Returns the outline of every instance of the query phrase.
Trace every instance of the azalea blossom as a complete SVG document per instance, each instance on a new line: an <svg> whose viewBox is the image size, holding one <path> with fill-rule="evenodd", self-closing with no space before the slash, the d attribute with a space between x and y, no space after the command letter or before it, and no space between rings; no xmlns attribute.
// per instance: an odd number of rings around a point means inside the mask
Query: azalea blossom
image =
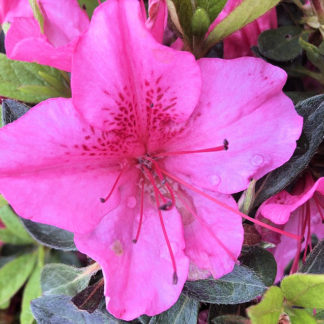
<svg viewBox="0 0 324 324"><path fill-rule="evenodd" d="M217 278L231 271L241 250L243 238L242 220L235 201L229 194L245 189L251 178L257 179L287 161L294 151L302 126L302 118L297 114L291 100L281 92L286 79L286 72L259 59L242 58L231 61L216 59L201 59L197 62L191 53L174 50L157 42L145 26L139 1L134 0L109 0L96 9L87 32L80 38L73 57L72 74L72 99L50 99L37 105L19 119L0 130L0 191L19 215L27 219L60 227L74 233L76 246L100 264L105 278L105 293L108 311L118 318L130 320L142 314L154 315L167 309L177 301L190 270L196 279L210 275Z"/></svg>
<svg viewBox="0 0 324 324"><path fill-rule="evenodd" d="M11 59L38 63L55 67L65 71L71 71L71 63L73 50L80 36L89 27L89 19L85 11L80 8L77 0L39 0L38 3L42 14L44 18L44 30L42 31L38 21L32 16L28 17L24 14L19 17L17 11L5 38L5 45L7 56Z"/></svg>
<svg viewBox="0 0 324 324"><path fill-rule="evenodd" d="M225 38L223 42L224 46L224 58L229 59L245 56L252 56L253 54L251 50L251 46L257 45L258 37L265 30L277 28L277 16L275 8L273 8L257 19L247 25L241 29L237 31ZM216 19L209 28L209 32L235 9L243 0L228 0L224 8Z"/></svg>
<svg viewBox="0 0 324 324"><path fill-rule="evenodd" d="M257 212L257 218L270 220L274 224L280 224L284 231L297 234L304 238L303 242L297 242L263 228L258 228L264 240L277 244L272 251L277 262L277 272L276 281L281 280L284 274L284 270L292 259L294 259L291 270L292 273L297 271L301 252L304 250L303 261L306 259L307 251L312 250L311 239L311 235L316 234L319 239L324 239L324 178L318 179L315 183L310 174L308 174L298 182L291 194L284 190L270 198L261 205Z"/></svg>

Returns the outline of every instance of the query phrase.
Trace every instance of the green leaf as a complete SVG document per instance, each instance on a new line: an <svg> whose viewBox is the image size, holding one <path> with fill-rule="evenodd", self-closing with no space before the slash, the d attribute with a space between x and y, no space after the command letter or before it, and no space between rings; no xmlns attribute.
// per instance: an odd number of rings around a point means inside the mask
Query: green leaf
<svg viewBox="0 0 324 324"><path fill-rule="evenodd" d="M175 6L179 21L181 26L184 33L184 37L190 42L192 37L191 22L193 14L193 9L192 5L191 0L172 0Z"/></svg>
<svg viewBox="0 0 324 324"><path fill-rule="evenodd" d="M216 280L212 278L194 281L187 281L184 288L184 293L202 302L220 304L235 304L247 302L255 298L260 295L265 291L266 287L262 281L254 271L244 266L235 266L233 271L219 279Z"/></svg>
<svg viewBox="0 0 324 324"><path fill-rule="evenodd" d="M299 306L307 308L324 308L324 275L312 274L303 274L298 273L291 275L284 278L281 283L281 289L285 297L290 304L294 306Z"/></svg>
<svg viewBox="0 0 324 324"><path fill-rule="evenodd" d="M21 219L24 226L27 231L31 236L33 238L38 242L43 245L56 249L66 251L72 251L76 250L74 242L74 237L73 233L58 228L54 226L47 225L38 223L25 219Z"/></svg>
<svg viewBox="0 0 324 324"><path fill-rule="evenodd" d="M260 34L258 41L258 48L261 54L267 58L280 62L286 62L294 59L298 56L302 54L302 49L299 43L299 37L301 34L302 28L295 26L284 26L276 29L271 30L267 30Z"/></svg>
<svg viewBox="0 0 324 324"><path fill-rule="evenodd" d="M249 23L253 21L274 7L278 4L279 0L243 0L240 5L235 8L232 12L215 27L209 35L206 40L205 46L207 50L214 46L218 42L222 40L234 32L242 28Z"/></svg>
<svg viewBox="0 0 324 324"><path fill-rule="evenodd" d="M5 229L1 229L0 232L0 236L3 241L8 243L19 244L26 244L35 243L32 239L28 234L25 229L20 220L10 207L11 206L7 205L0 208L0 218L4 224L5 225ZM17 243L9 242L4 238L8 236L8 235L13 236L15 237L12 239L17 241Z"/></svg>
<svg viewBox="0 0 324 324"><path fill-rule="evenodd" d="M324 95L318 95L300 102L296 106L296 110L304 119L303 129L302 134L297 143L297 147L291 159L282 166L272 172L264 178L258 181L262 183L266 181L263 185L263 189L256 198L255 202L255 206L257 206L267 199L285 188L305 169L320 145L323 139L324 133Z"/></svg>
<svg viewBox="0 0 324 324"><path fill-rule="evenodd" d="M7 202L1 194L0 197L0 208L8 204Z"/></svg>
<svg viewBox="0 0 324 324"><path fill-rule="evenodd" d="M20 316L20 324L31 324L34 322L34 318L31 311L30 305L31 301L41 296L42 293L41 288L40 279L41 281L41 274L42 266L38 265L34 270L29 279L23 292L22 305L22 310Z"/></svg>
<svg viewBox="0 0 324 324"><path fill-rule="evenodd" d="M279 320L280 315L283 310L283 302L284 298L280 288L275 286L271 286L265 294L262 300L258 305L252 306L247 309L248 316L250 317L252 324L277 324Z"/></svg>
<svg viewBox="0 0 324 324"><path fill-rule="evenodd" d="M183 294L181 294L179 299L178 299L177 303L168 310L158 315L151 318L149 324L163 324L167 323L178 324L186 323L187 324L197 324L199 306L199 302Z"/></svg>
<svg viewBox="0 0 324 324"><path fill-rule="evenodd" d="M323 274L324 272L324 240L323 240L319 242L308 256L305 262L300 270L300 272L307 273L319 274Z"/></svg>
<svg viewBox="0 0 324 324"><path fill-rule="evenodd" d="M260 247L256 246L251 246L243 249L240 259L241 264L245 265L253 270L259 277L263 281L266 286L271 286L275 279L277 271L277 267L276 262L272 254L268 251Z"/></svg>
<svg viewBox="0 0 324 324"><path fill-rule="evenodd" d="M48 66L41 65L34 63L30 63L11 60L6 57L6 55L0 53L0 68L1 72L0 77L0 96L2 96L30 103L37 103L52 97L70 97L70 89L63 75L60 71ZM57 79L57 83L60 83L62 91L59 91L50 84L39 74L41 72L53 78Z"/></svg>
<svg viewBox="0 0 324 324"><path fill-rule="evenodd" d="M211 22L213 22L217 17L224 7L227 1L228 0L197 0L196 3L197 7L199 7L205 9L209 16Z"/></svg>
<svg viewBox="0 0 324 324"><path fill-rule="evenodd" d="M8 308L10 305L10 300L9 300L4 303L0 304L0 310L4 310Z"/></svg>
<svg viewBox="0 0 324 324"><path fill-rule="evenodd" d="M2 267L0 269L0 304L7 302L21 287L27 279L32 271L36 260L36 253L26 254L18 257L12 261L7 263Z"/></svg>
<svg viewBox="0 0 324 324"><path fill-rule="evenodd" d="M317 322L315 318L305 310L301 309L292 308L286 307L285 310L289 317L291 324L317 324Z"/></svg>
<svg viewBox="0 0 324 324"><path fill-rule="evenodd" d="M47 264L44 268L42 272L41 279L42 290L44 295L65 295L74 296L79 292L87 287L92 276L99 268L92 265L88 267L84 268L77 268L70 266L62 264Z"/></svg>
<svg viewBox="0 0 324 324"><path fill-rule="evenodd" d="M81 8L85 10L86 10L87 14L88 14L89 18L91 18L94 10L98 5L98 0L78 0L78 2ZM102 2L106 1L104 0L100 1Z"/></svg>
<svg viewBox="0 0 324 324"><path fill-rule="evenodd" d="M76 308L71 301L71 296L43 296L43 297L36 299L31 302L31 306L32 312L38 324L56 323L59 324L107 324L116 323L116 321L109 315L97 310L92 313L91 314L85 311L81 311Z"/></svg>
<svg viewBox="0 0 324 324"><path fill-rule="evenodd" d="M41 33L44 34L44 18L42 14L39 6L36 0L29 0L30 5L32 9L34 17L38 23L40 27Z"/></svg>

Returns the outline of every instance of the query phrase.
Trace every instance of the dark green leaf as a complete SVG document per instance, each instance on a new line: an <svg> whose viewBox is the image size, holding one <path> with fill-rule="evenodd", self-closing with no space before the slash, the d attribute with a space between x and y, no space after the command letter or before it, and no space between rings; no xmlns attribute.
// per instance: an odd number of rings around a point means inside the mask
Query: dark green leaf
<svg viewBox="0 0 324 324"><path fill-rule="evenodd" d="M240 260L241 264L245 265L255 271L255 272L262 280L266 286L271 286L275 279L277 271L277 267L276 262L272 254L268 251L260 247L256 246L252 246L243 249L242 254L239 260Z"/></svg>
<svg viewBox="0 0 324 324"><path fill-rule="evenodd" d="M48 66L38 65L40 64L10 60L4 54L0 54L0 68L1 72L0 77L0 96L6 97L30 103L37 103L52 97L70 97L70 89L64 76L60 71ZM47 82L39 73L43 73L57 80L57 83L62 84L61 88L65 91L60 91Z"/></svg>
<svg viewBox="0 0 324 324"><path fill-rule="evenodd" d="M111 324L116 322L102 312L98 310L91 314L85 311L81 311L77 309L75 305L71 302L71 298L68 296L43 296L43 297L36 299L31 302L31 306L32 312L38 324L106 324Z"/></svg>
<svg viewBox="0 0 324 324"><path fill-rule="evenodd" d="M29 107L21 103L14 100L9 99L5 99L2 103L2 124L5 125L10 123L16 120L23 115L29 110Z"/></svg>
<svg viewBox="0 0 324 324"><path fill-rule="evenodd" d="M87 14L88 14L89 18L91 18L94 10L98 5L98 0L78 0L78 2L81 8L85 10L86 10ZM104 0L100 1L102 2L106 1Z"/></svg>
<svg viewBox="0 0 324 324"><path fill-rule="evenodd" d="M266 57L272 60L283 62L289 61L294 59L302 53L302 49L299 43L299 37L301 34L302 29L296 26L284 26L276 29L271 30L267 30L260 34L258 41L258 48L261 54Z"/></svg>
<svg viewBox="0 0 324 324"><path fill-rule="evenodd" d="M0 305L8 301L21 287L25 282L29 276L34 266L36 259L36 254L34 253L32 254L26 254L19 257L7 263L2 267L0 269Z"/></svg>
<svg viewBox="0 0 324 324"><path fill-rule="evenodd" d="M215 324L249 324L249 320L241 316L233 315L221 315L223 316L219 316L211 320L210 323Z"/></svg>
<svg viewBox="0 0 324 324"><path fill-rule="evenodd" d="M199 302L183 294L181 294L179 299L175 305L168 310L164 312L159 315L152 317L149 324L166 324L164 323L180 324L184 323L189 324L196 324L197 322L198 316Z"/></svg>
<svg viewBox="0 0 324 324"><path fill-rule="evenodd" d="M323 139L324 131L324 95L319 95L300 102L296 107L297 112L304 117L304 123L302 135L298 141L296 149L292 157L289 161L279 168L270 173L270 175L260 180L260 182L266 181L264 187L257 197L254 205L257 206L267 199L285 188L305 169L312 158Z"/></svg>
<svg viewBox="0 0 324 324"><path fill-rule="evenodd" d="M22 219L23 224L30 235L38 242L43 245L56 249L66 251L72 251L76 250L73 238L73 233L63 230L53 226L37 223L31 221L26 219Z"/></svg>
<svg viewBox="0 0 324 324"><path fill-rule="evenodd" d="M202 302L221 304L234 304L247 302L255 298L260 295L265 291L266 287L262 281L254 271L244 266L235 266L233 271L219 279L209 279L193 281L189 281L185 284L184 293Z"/></svg>
<svg viewBox="0 0 324 324"><path fill-rule="evenodd" d="M323 274L324 272L324 240L321 240L316 246L313 250L308 256L305 262L300 270L300 272L306 273Z"/></svg>
<svg viewBox="0 0 324 324"><path fill-rule="evenodd" d="M88 286L91 277L94 273L92 264L88 267L84 268L77 268L70 266L62 264L47 264L44 268L42 272L41 278L41 282L43 295L66 295L73 296L75 295Z"/></svg>
<svg viewBox="0 0 324 324"><path fill-rule="evenodd" d="M181 26L184 33L184 37L185 37L189 40L191 40L192 34L191 26L191 22L193 14L193 9L192 5L191 0L172 0L175 6L179 21Z"/></svg>

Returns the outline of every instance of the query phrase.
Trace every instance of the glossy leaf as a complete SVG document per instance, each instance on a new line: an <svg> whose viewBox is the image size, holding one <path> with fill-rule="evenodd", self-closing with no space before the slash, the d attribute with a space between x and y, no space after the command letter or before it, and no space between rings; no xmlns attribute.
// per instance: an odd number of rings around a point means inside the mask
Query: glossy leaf
<svg viewBox="0 0 324 324"><path fill-rule="evenodd" d="M277 271L277 267L276 262L272 254L268 251L260 247L256 246L251 246L243 249L240 259L240 263L252 269L262 280L266 286L271 286L275 279Z"/></svg>
<svg viewBox="0 0 324 324"><path fill-rule="evenodd" d="M70 90L61 72L60 71L50 67L37 64L18 61L8 59L5 54L0 54L0 96L6 97L30 103L37 103L52 97L70 97ZM57 82L61 83L63 91L59 91L43 79L39 74L40 71L58 80Z"/></svg>
<svg viewBox="0 0 324 324"><path fill-rule="evenodd" d="M252 324L277 324L279 320L280 315L283 310L283 302L284 298L280 288L272 285L263 297L262 301L258 304L254 306L249 307L247 310L248 315L250 318Z"/></svg>
<svg viewBox="0 0 324 324"><path fill-rule="evenodd" d="M267 58L273 60L280 62L284 62L289 61L294 59L302 53L302 49L299 43L299 37L302 31L300 27L294 26L284 26L279 28L271 30L267 30L260 34L258 41L258 48L261 54Z"/></svg>
<svg viewBox="0 0 324 324"><path fill-rule="evenodd" d="M259 181L261 183L265 182L262 191L256 196L255 206L257 206L267 199L285 188L305 169L316 152L323 139L324 133L324 125L323 121L324 117L324 95L318 95L302 101L296 105L296 110L304 119L304 123L302 135L298 141L296 149L292 157L289 161L279 168L270 173L269 175Z"/></svg>
<svg viewBox="0 0 324 324"><path fill-rule="evenodd" d="M14 100L9 99L5 99L2 103L2 121L3 125L9 124L10 123L16 120L23 115L29 110L29 107L21 103Z"/></svg>
<svg viewBox="0 0 324 324"><path fill-rule="evenodd" d="M149 324L166 324L164 323L180 324L184 323L189 324L196 324L198 317L199 303L198 301L187 296L183 294L181 294L176 304L166 311L158 315L151 318Z"/></svg>
<svg viewBox="0 0 324 324"><path fill-rule="evenodd" d="M189 281L185 284L184 291L185 294L194 298L202 302L221 304L232 304L243 303L251 300L262 294L265 291L266 287L262 281L254 271L244 266L235 266L233 271L219 279L216 280L211 278L209 279L193 281Z"/></svg>
<svg viewBox="0 0 324 324"><path fill-rule="evenodd" d="M298 273L291 275L284 278L281 283L281 289L284 296L287 300L292 306L298 306L308 308L324 308L324 275L314 274L305 274Z"/></svg>
<svg viewBox="0 0 324 324"><path fill-rule="evenodd" d="M77 268L70 266L62 264L47 264L44 268L42 272L41 279L41 283L43 295L66 295L73 296L75 295L87 287L92 276L94 272L92 271L93 265L86 268Z"/></svg>
<svg viewBox="0 0 324 324"><path fill-rule="evenodd" d="M304 273L323 274L324 272L324 240L323 240L319 242L308 256L300 271Z"/></svg>
<svg viewBox="0 0 324 324"><path fill-rule="evenodd" d="M30 254L25 254L7 263L2 267L0 269L0 305L6 302L20 289L27 279L32 271L36 260L36 253Z"/></svg>
<svg viewBox="0 0 324 324"><path fill-rule="evenodd" d="M38 242L43 245L56 249L66 251L72 251L76 250L73 238L73 233L63 230L53 226L37 223L31 221L26 219L22 219L23 224L30 235Z"/></svg>

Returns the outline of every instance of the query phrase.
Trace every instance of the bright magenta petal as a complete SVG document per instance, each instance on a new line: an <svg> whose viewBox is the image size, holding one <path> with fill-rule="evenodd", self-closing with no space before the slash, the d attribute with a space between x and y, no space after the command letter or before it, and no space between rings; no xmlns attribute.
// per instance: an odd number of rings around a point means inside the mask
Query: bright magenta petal
<svg viewBox="0 0 324 324"><path fill-rule="evenodd" d="M163 212L163 217L176 262L178 279L178 284L173 284L173 268L158 216L157 208L151 199L144 199L144 208L143 223L137 244L132 242L136 235L139 223L141 199L136 183L138 179L136 173L127 173L129 181L127 185L120 187L121 197L121 204L105 217L93 232L87 234L75 236L75 241L79 250L97 261L102 267L105 279L105 293L108 311L115 316L127 320L131 320L143 314L153 316L169 308L177 301L187 277L189 264L188 258L184 254L184 242L181 218L176 209Z"/></svg>
<svg viewBox="0 0 324 324"><path fill-rule="evenodd" d="M101 128L124 134L128 138L132 137L145 142L151 137L163 136L162 132L171 121L180 122L188 118L197 104L200 93L201 78L199 68L192 54L176 51L160 44L154 39L143 23L139 2L130 0L121 1L109 0L101 5L94 13L88 32L83 36L77 47L73 61L72 86L73 102L89 122Z"/></svg>
<svg viewBox="0 0 324 324"><path fill-rule="evenodd" d="M113 196L108 203L102 204L99 198L108 194L116 178L118 173L114 171L115 160L112 156L110 165L107 147L100 146L108 136L101 131L97 131L82 121L69 99L50 99L34 107L27 114L0 130L0 191L20 216L39 222L57 226L75 232L83 232L88 231L96 225L105 214L115 205L117 197Z"/></svg>
<svg viewBox="0 0 324 324"><path fill-rule="evenodd" d="M280 166L290 158L296 147L296 141L299 137L302 129L302 118L296 113L293 102L281 91L286 79L286 72L259 59L251 58L242 58L234 60L203 59L199 61L202 72L203 83L201 97L198 106L186 131L167 146L167 150L172 151L201 149L221 146L226 138L229 143L229 150L219 152L181 155L168 158L165 163L172 173L189 177L192 182L202 187L225 193L232 193L245 189L251 179L258 179L270 171Z"/></svg>
<svg viewBox="0 0 324 324"><path fill-rule="evenodd" d="M214 203L197 194L190 193L192 204L191 208L195 216L187 217L183 217L189 213L186 210L186 206L182 208L183 221L184 225L184 232L186 244L185 252L192 263L202 270L208 271L212 274L214 278L218 278L232 271L235 263L241 251L243 240L243 231L242 220L240 216L236 214L218 206ZM229 196L219 194L211 193L212 196L231 207L238 208L233 198ZM185 200L182 204L186 204Z"/></svg>
<svg viewBox="0 0 324 324"><path fill-rule="evenodd" d="M166 0L149 0L149 17L147 21L146 20L146 25L151 32L154 37L158 42L162 43L164 31L167 25L168 11Z"/></svg>
<svg viewBox="0 0 324 324"><path fill-rule="evenodd" d="M5 22L10 22L16 17L32 17L33 15L29 1L23 0L0 0L0 24L2 24Z"/></svg>
<svg viewBox="0 0 324 324"><path fill-rule="evenodd" d="M14 19L6 36L5 41L7 56L12 59L30 62L34 62L55 67L62 70L71 71L72 58L72 54L79 37L88 27L89 21L84 11L83 12L75 0L48 1L42 0L40 3L44 17L44 34L42 34L38 23L34 18L18 18Z"/></svg>

